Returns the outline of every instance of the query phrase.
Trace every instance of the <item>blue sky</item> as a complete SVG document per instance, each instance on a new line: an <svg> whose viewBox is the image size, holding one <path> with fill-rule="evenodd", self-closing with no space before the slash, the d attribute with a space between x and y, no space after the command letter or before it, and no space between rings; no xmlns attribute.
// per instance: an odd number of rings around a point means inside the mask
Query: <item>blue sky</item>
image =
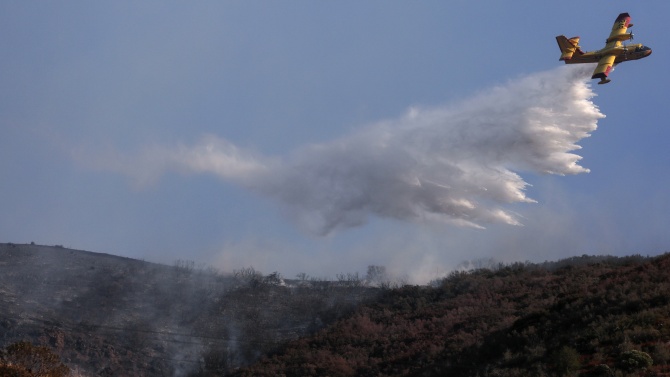
<svg viewBox="0 0 670 377"><path fill-rule="evenodd" d="M0 176L0 242L53 244L168 263L183 258L229 271L249 265L268 273L276 270L290 277L299 272L331 277L340 272L364 271L368 264L386 265L391 271L423 280L473 258L542 261L583 254L656 254L670 250L670 223L668 130L668 34L664 28L670 3L595 0L551 2L444 1L232 2L3 2L0 6ZM342 226L324 236L305 230L288 205L267 192L218 175L185 168L146 171L148 150L188 149L207 137L225 141L246 154L268 158L300 155L302 149L346 139L378 124L398 122L413 109L452 107L534 74L546 73L561 66L555 35L579 36L586 51L601 48L618 13L630 12L636 41L654 49L650 58L617 66L610 85L592 85L594 103L605 116L590 137L579 141L581 162L591 173L564 176L514 170L530 185L524 193L538 203L511 203L503 206L518 217L523 226L483 222L484 229L432 221L413 221L371 212L359 226ZM109 155L125 162L122 168L110 168Z"/></svg>

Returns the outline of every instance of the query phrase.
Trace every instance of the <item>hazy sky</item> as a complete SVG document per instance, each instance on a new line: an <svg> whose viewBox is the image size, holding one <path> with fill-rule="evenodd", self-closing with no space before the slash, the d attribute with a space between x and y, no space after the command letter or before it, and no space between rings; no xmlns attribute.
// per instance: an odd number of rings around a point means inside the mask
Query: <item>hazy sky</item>
<svg viewBox="0 0 670 377"><path fill-rule="evenodd" d="M322 277L363 270L370 264L386 265L390 270L422 281L471 258L542 261L583 254L657 254L670 250L670 177L668 75L670 37L666 29L670 2L590 1L506 2L492 1L382 1L94 2L0 2L0 225L0 242L53 244L168 263L183 259L212 265L227 271L247 266L292 277L299 272ZM584 73L562 67L555 35L580 36L584 50L601 49L618 13L630 12L636 41L654 49L650 58L617 66L608 85L584 84Z"/></svg>

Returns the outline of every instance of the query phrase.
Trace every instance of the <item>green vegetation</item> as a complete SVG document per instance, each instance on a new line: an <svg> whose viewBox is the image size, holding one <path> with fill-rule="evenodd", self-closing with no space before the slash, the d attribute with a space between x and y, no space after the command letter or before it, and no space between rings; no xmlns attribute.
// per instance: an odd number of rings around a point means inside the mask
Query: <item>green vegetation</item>
<svg viewBox="0 0 670 377"><path fill-rule="evenodd" d="M564 345L561 349L554 353L550 361L553 368L557 374L565 376L570 376L579 369L581 365L580 360L580 356L578 352L573 348Z"/></svg>
<svg viewBox="0 0 670 377"><path fill-rule="evenodd" d="M653 365L653 361L650 355L644 352L637 350L630 350L632 351L627 351L622 354L619 359L619 364L622 369L629 372L633 372L641 370L645 370Z"/></svg>

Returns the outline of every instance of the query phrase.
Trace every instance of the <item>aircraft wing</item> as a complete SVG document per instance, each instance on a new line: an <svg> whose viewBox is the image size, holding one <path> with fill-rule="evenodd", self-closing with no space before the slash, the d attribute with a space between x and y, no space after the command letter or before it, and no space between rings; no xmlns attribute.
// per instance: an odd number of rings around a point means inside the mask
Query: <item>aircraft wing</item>
<svg viewBox="0 0 670 377"><path fill-rule="evenodd" d="M616 46L620 42L626 40L631 39L631 34L626 33L628 27L633 26L630 22L632 17L627 13L621 13L616 19L613 26L610 34L606 41L607 47L612 47Z"/></svg>
<svg viewBox="0 0 670 377"><path fill-rule="evenodd" d="M592 79L599 78L602 80L601 83L610 82L607 79L607 77L613 68L616 57L614 54L610 54L604 56L599 60L598 65L594 71L593 76L592 74Z"/></svg>

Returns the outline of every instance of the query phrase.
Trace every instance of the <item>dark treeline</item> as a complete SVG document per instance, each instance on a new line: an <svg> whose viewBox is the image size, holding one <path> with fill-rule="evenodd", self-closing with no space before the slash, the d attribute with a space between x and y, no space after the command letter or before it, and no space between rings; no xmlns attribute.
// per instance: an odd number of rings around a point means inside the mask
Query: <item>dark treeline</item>
<svg viewBox="0 0 670 377"><path fill-rule="evenodd" d="M280 352L264 358L260 363L237 372L238 376L512 376L665 376L670 374L670 254L654 258L632 257L579 257L543 264L517 263L454 273L428 287L409 286L387 291L376 302L360 306L354 314L312 336L293 341Z"/></svg>

